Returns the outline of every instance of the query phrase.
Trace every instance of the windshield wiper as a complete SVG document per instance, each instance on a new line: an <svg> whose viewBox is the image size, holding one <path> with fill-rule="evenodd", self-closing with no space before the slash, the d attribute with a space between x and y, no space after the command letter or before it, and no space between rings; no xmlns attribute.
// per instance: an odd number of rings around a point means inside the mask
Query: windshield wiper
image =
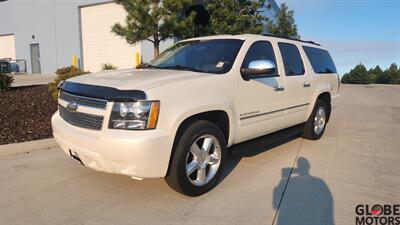
<svg viewBox="0 0 400 225"><path fill-rule="evenodd" d="M146 68L157 69L164 69L162 67L156 66L149 64L142 64L140 65L136 68L142 69Z"/></svg>
<svg viewBox="0 0 400 225"><path fill-rule="evenodd" d="M205 73L208 71L199 70L193 67L185 66L178 64L179 65L167 66L156 66L149 64L144 64L142 65L138 65L140 66L136 68L143 69L143 68L158 69L169 69L182 70L186 70L196 72L200 72Z"/></svg>
<svg viewBox="0 0 400 225"><path fill-rule="evenodd" d="M185 66L178 64L177 65L169 66L162 67L158 67L158 68L163 69L171 69L182 70L186 70L196 72L203 72L203 73L207 71L199 70L193 67Z"/></svg>

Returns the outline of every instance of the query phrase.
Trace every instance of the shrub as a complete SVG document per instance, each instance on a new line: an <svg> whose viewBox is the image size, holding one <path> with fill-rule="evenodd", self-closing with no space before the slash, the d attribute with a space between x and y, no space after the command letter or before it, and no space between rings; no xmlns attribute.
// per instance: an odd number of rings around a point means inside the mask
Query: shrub
<svg viewBox="0 0 400 225"><path fill-rule="evenodd" d="M5 91L10 89L12 84L14 80L13 76L9 74L6 74L0 73L0 91Z"/></svg>
<svg viewBox="0 0 400 225"><path fill-rule="evenodd" d="M64 67L56 70L57 77L50 83L49 82L48 89L50 93L51 93L54 100L57 101L58 95L58 84L62 81L64 81L70 78L81 75L91 73L89 72L80 70L80 69L74 66L69 66L71 67Z"/></svg>
<svg viewBox="0 0 400 225"><path fill-rule="evenodd" d="M118 68L110 63L104 63L106 64L102 64L102 70L115 70Z"/></svg>

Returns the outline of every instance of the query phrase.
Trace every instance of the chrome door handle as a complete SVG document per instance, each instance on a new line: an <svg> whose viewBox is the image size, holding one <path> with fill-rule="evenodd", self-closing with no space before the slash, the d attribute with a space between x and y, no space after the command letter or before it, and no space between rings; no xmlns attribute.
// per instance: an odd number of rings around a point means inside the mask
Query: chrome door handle
<svg viewBox="0 0 400 225"><path fill-rule="evenodd" d="M306 88L311 86L311 84L309 83L304 82L306 83L302 84L304 85L302 86Z"/></svg>
<svg viewBox="0 0 400 225"><path fill-rule="evenodd" d="M278 92L283 91L284 91L284 87L278 86L279 87L274 87L274 91Z"/></svg>

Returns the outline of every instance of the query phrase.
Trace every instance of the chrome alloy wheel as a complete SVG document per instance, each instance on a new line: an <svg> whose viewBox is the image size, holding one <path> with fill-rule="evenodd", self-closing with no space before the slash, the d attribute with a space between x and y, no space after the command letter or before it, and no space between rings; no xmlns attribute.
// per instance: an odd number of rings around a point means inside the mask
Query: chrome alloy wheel
<svg viewBox="0 0 400 225"><path fill-rule="evenodd" d="M322 132L325 126L326 122L326 112L324 107L322 106L320 106L317 111L315 115L314 122L314 131L318 136Z"/></svg>
<svg viewBox="0 0 400 225"><path fill-rule="evenodd" d="M208 183L213 179L217 172L219 168L221 160L221 149L220 144L218 140L215 136L207 134L200 137L192 144L190 150L187 155L186 160L186 173L187 177L192 184L196 186L202 186Z"/></svg>

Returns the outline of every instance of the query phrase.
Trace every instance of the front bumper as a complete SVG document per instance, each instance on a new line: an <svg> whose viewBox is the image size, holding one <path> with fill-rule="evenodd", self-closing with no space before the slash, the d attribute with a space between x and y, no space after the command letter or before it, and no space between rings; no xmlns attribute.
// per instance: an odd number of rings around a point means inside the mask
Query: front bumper
<svg viewBox="0 0 400 225"><path fill-rule="evenodd" d="M52 116L52 122L53 134L56 141L69 156L71 151L75 156L78 156L84 165L98 171L127 175L136 178L155 178L164 177L167 172L172 146L173 138L167 133L161 130L151 130L135 131L104 129L100 131L91 130L74 126L61 119L58 111Z"/></svg>

